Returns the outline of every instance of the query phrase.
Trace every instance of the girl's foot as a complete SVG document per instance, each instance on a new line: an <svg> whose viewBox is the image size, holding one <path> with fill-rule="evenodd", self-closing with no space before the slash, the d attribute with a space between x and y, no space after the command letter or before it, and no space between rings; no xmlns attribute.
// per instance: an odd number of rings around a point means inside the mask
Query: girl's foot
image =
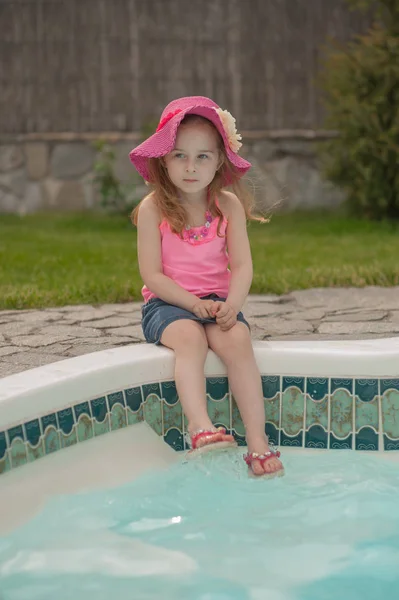
<svg viewBox="0 0 399 600"><path fill-rule="evenodd" d="M213 428L197 430L190 433L190 437L191 449L189 453L201 453L213 450L234 447L237 445L233 435L227 434L225 429L221 427L216 429L212 427Z"/></svg>
<svg viewBox="0 0 399 600"><path fill-rule="evenodd" d="M262 442L264 443L249 446L249 452L243 457L252 474L256 477L266 477L270 478L284 475L284 468L279 458L281 453L273 446L268 444L267 442ZM251 449L257 447L257 451Z"/></svg>

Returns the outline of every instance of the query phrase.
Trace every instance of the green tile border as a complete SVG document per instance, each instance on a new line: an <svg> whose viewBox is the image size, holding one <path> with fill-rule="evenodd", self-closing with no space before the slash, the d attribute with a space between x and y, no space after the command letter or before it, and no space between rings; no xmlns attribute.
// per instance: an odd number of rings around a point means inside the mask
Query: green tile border
<svg viewBox="0 0 399 600"><path fill-rule="evenodd" d="M261 375L266 414L265 431L276 445L310 448L399 451L399 378L366 378L290 377L279 375ZM96 436L145 421L176 451L185 450L185 421L174 380L166 380L129 387L76 403L12 426L0 432L0 474L72 445L81 443ZM245 445L245 430L225 376L207 378L206 385L208 408L215 424L225 426L233 435L240 445Z"/></svg>

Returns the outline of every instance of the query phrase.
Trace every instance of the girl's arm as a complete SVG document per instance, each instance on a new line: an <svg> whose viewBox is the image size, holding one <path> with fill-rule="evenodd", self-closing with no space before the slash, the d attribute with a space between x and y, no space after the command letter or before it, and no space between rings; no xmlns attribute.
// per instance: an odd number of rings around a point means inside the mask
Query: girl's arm
<svg viewBox="0 0 399 600"><path fill-rule="evenodd" d="M229 192L224 192L223 204L222 207L228 217L227 236L227 243L231 273L231 278L227 302L233 306L237 313L241 310L249 292L253 276L253 269L251 251L247 231L247 226L245 212L243 207L237 196Z"/></svg>
<svg viewBox="0 0 399 600"><path fill-rule="evenodd" d="M159 225L160 221L157 209L150 195L141 203L138 215L137 227L138 235L137 239L139 268L141 277L145 285L158 297L166 302L193 312L193 307L199 302L199 298L195 295L185 290L170 278L164 275L162 270L161 249L161 235L159 229Z"/></svg>

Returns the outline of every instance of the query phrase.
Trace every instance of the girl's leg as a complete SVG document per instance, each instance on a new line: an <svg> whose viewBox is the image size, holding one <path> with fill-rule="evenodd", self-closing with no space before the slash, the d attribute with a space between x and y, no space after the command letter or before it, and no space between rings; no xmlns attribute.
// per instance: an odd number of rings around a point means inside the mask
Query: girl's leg
<svg viewBox="0 0 399 600"><path fill-rule="evenodd" d="M189 434L199 430L215 429L207 413L206 389L204 373L204 366L208 350L208 343L203 325L190 319L181 319L173 322L165 328L161 338L161 343L175 351L175 382L181 404L188 421ZM199 439L198 446L216 442L220 440L227 441L233 441L233 437L229 435L224 435L218 432L213 436Z"/></svg>
<svg viewBox="0 0 399 600"><path fill-rule="evenodd" d="M249 452L256 452L261 454L269 451L268 439L265 433L265 417L263 393L260 374L256 362L248 328L244 323L238 322L230 330L223 332L218 325L212 324L205 325L206 334L210 348L222 359L227 368L230 387L238 406L246 431L246 435ZM273 458L264 463L263 468L260 462L255 460L252 467L255 474L260 475L266 472L273 472L281 468L281 463L278 458Z"/></svg>

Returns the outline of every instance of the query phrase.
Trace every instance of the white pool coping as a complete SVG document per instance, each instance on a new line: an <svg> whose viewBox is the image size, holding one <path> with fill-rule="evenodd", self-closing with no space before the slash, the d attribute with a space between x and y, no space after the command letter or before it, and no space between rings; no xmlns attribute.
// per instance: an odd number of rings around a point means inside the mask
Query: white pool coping
<svg viewBox="0 0 399 600"><path fill-rule="evenodd" d="M174 353L168 349L147 344L134 344L124 347L100 351L42 366L0 379L0 431L12 425L61 409L71 404L81 402L119 390L153 382L170 380L174 378ZM399 377L399 337L379 339L340 341L257 341L253 343L256 359L262 375L306 376L311 377L366 378ZM213 352L209 351L205 366L205 376L210 377L227 375L225 366Z"/></svg>

